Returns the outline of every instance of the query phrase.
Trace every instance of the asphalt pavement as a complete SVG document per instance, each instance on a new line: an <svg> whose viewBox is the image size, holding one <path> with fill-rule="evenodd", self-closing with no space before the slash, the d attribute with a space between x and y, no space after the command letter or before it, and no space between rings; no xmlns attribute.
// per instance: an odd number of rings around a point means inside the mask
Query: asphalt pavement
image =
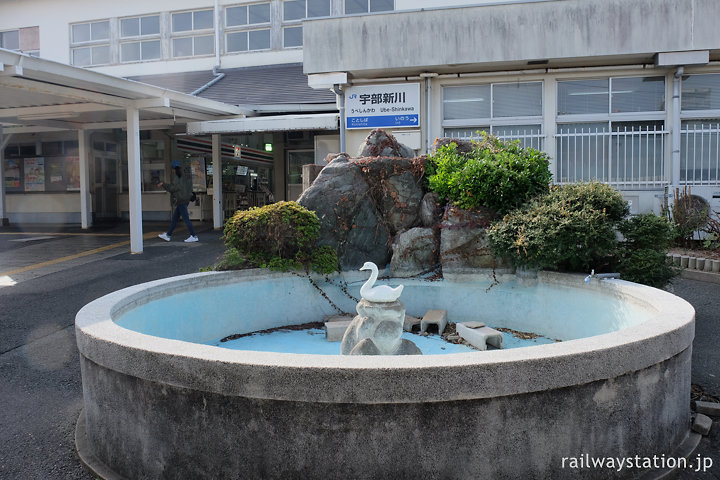
<svg viewBox="0 0 720 480"><path fill-rule="evenodd" d="M75 451L74 430L82 405L82 386L74 329L75 314L85 304L108 293L132 285L161 278L195 272L216 262L224 249L219 233L196 227L200 242L184 244L185 232L178 232L170 243L150 236L144 243L144 253L131 256L122 225L117 227L100 227L84 233L75 229L29 226L23 229L0 227L0 279L5 278L5 284L17 281L15 285L0 287L0 479L43 480L94 479L81 463ZM163 232L167 225L144 225L143 232ZM19 256L28 259L26 267L36 267L24 270L14 263ZM106 251L101 248L120 244ZM54 259L66 260L51 264ZM6 275L9 270L18 273Z"/></svg>
<svg viewBox="0 0 720 480"><path fill-rule="evenodd" d="M147 233L142 254L130 255L127 224L96 226L90 230L50 226L0 227L0 479L29 479L58 480L95 478L82 465L75 451L74 436L75 426L82 407L82 386L74 329L75 314L82 306L103 295L128 286L161 278L195 272L216 262L224 250L220 232L211 230L211 225L196 226L200 242L185 244L183 232L178 232L169 244L155 237L167 226L163 224L146 224L142 230ZM689 301L696 308L696 337L694 342L692 379L695 394L720 399L720 284L679 278L671 288L679 296ZM694 455L713 459L713 467L705 472L681 471L676 477L683 479L720 479L720 417L708 436L704 437Z"/></svg>

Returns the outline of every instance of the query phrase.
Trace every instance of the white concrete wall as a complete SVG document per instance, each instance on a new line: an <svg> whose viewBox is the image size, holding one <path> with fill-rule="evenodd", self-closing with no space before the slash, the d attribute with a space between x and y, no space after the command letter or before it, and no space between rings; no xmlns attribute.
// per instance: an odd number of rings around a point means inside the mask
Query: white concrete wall
<svg viewBox="0 0 720 480"><path fill-rule="evenodd" d="M527 3L530 3L540 1L562 1L560 0L448 0L395 0L395 8L397 11L406 10L417 10L424 9L443 8L465 6L472 6L494 4Z"/></svg>
<svg viewBox="0 0 720 480"><path fill-rule="evenodd" d="M625 63L652 63L655 52L662 52L710 49L717 56L720 52L720 38L716 32L716 19L720 17L720 3L716 0L564 0L552 2L518 3L416 12L399 12L386 14L307 21L304 28L304 71L309 74L336 71L350 72L356 76L389 76L425 72L467 71L474 65L481 65L484 70L526 66L528 61L541 60L580 64L609 64L619 60Z"/></svg>

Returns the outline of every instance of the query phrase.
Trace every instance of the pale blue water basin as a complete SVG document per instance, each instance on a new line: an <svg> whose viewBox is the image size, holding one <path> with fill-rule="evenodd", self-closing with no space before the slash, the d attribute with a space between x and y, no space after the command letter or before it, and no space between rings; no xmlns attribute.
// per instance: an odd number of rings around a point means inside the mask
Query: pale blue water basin
<svg viewBox="0 0 720 480"><path fill-rule="evenodd" d="M287 326L321 321L326 315L337 315L339 311L354 315L360 287L365 280L355 280L352 273L323 279L318 277L312 283L302 276L257 271L255 275L224 276L221 283L207 283L202 275L193 277L193 281L157 291L148 290L113 313L113 321L120 326L148 335L206 345L214 345L229 335L250 333ZM455 281L429 281L421 279L390 279L383 282L390 285L405 284L401 299L408 315L420 318L430 309L445 309L450 322L481 321L490 326L537 334L542 337L525 341L505 333L504 349L579 339L612 332L641 323L654 315L653 306L638 302L611 287L599 290L599 285L586 285L581 276L571 283L555 284L546 281L525 285L511 277L494 284L487 280ZM338 353L340 344L326 341L322 332L316 334L299 332L268 335L256 335L217 345L225 348L294 353ZM425 337L409 334L408 338L417 344L425 354L457 353L456 348L469 348L444 342L438 337Z"/></svg>
<svg viewBox="0 0 720 480"><path fill-rule="evenodd" d="M326 340L324 330L315 328L303 330L282 330L269 333L257 333L233 340L210 342L209 345L236 350L263 351L282 353L339 355L341 342L330 342ZM435 335L426 336L405 332L401 337L415 343L424 355L430 355L474 352L478 350L463 344L456 344L444 341L441 336ZM503 348L507 349L554 343L553 340L543 337L539 337L532 339L521 339L503 331Z"/></svg>

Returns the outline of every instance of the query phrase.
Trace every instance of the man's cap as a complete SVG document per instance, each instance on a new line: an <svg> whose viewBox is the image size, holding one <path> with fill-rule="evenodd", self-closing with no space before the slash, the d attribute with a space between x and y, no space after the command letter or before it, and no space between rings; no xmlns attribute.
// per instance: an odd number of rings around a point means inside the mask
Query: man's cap
<svg viewBox="0 0 720 480"><path fill-rule="evenodd" d="M173 160L171 163L171 168L180 167L180 162L177 160Z"/></svg>

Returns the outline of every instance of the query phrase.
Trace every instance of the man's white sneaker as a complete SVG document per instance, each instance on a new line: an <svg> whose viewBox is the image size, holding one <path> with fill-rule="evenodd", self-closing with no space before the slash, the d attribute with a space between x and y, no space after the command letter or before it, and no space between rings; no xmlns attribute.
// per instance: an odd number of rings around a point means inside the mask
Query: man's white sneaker
<svg viewBox="0 0 720 480"><path fill-rule="evenodd" d="M170 236L167 235L167 233L161 233L163 234L159 234L158 237L164 240L169 242L171 240Z"/></svg>
<svg viewBox="0 0 720 480"><path fill-rule="evenodd" d="M184 242L189 243L194 242L198 242L199 240L197 236L190 235L188 238L184 240Z"/></svg>

